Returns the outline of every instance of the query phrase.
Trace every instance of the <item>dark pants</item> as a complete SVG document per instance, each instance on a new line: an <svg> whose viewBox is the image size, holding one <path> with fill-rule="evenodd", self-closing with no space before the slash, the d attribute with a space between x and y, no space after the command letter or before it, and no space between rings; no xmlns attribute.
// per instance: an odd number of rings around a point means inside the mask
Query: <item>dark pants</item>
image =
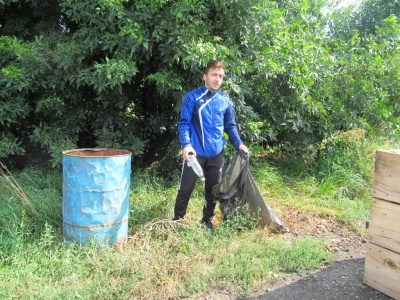
<svg viewBox="0 0 400 300"><path fill-rule="evenodd" d="M221 179L222 170L224 163L224 153L223 152L212 158L196 157L203 170L205 181L205 201L203 209L203 215L202 222L206 223L211 221L215 212L216 203L212 195L212 189ZM191 195L197 181L198 177L191 167L188 166L186 161L184 161L178 193L176 199L174 211L174 219L179 219L185 216L189 201Z"/></svg>

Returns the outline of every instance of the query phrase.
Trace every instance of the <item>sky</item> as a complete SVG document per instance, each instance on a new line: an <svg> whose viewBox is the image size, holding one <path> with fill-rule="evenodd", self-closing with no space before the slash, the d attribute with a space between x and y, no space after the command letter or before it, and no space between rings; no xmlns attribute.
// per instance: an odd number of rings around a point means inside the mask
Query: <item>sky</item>
<svg viewBox="0 0 400 300"><path fill-rule="evenodd" d="M339 8L347 6L351 4L358 4L362 2L362 0L343 0L339 3L338 8Z"/></svg>

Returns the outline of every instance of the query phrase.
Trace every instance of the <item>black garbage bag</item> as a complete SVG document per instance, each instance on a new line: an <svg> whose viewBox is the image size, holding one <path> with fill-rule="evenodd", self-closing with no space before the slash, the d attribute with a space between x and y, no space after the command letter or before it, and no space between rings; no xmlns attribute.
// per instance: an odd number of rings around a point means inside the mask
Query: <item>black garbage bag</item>
<svg viewBox="0 0 400 300"><path fill-rule="evenodd" d="M275 231L282 233L286 233L290 230L285 226L284 226L274 211L265 202L249 170L249 155L241 151L235 154L224 172L220 183L213 188L213 197L220 202L220 209L225 219L226 218L238 214L249 213L258 220L257 226L262 227L268 227Z"/></svg>

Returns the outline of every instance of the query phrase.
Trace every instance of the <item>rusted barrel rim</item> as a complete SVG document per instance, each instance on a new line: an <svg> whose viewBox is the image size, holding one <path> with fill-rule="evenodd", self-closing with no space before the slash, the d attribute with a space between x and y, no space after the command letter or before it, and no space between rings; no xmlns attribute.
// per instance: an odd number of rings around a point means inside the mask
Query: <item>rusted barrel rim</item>
<svg viewBox="0 0 400 300"><path fill-rule="evenodd" d="M130 156L132 153L126 150L113 149L107 148L83 148L79 149L76 149L66 150L62 152L62 154L67 156L86 157L113 157L126 156Z"/></svg>

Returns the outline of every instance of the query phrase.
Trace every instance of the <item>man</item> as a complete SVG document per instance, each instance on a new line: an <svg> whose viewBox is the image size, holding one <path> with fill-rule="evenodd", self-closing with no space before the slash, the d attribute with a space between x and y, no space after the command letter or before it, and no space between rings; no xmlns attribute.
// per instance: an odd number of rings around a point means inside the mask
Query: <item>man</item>
<svg viewBox="0 0 400 300"><path fill-rule="evenodd" d="M189 154L194 154L203 170L205 181L205 203L203 209L203 216L202 221L209 230L213 228L212 220L215 212L215 208L216 204L212 195L212 188L219 183L224 163L224 152L225 140L222 133L226 132L230 141L237 150L241 150L248 154L249 151L240 138L238 132L231 102L228 96L218 90L222 83L225 75L225 70L224 66L221 62L215 61L208 64L203 73L204 86L190 92L184 97L180 114L180 119L178 123L179 140L182 146L183 164L181 179L174 209L174 220L179 220L185 216L189 200L195 185L198 177L191 167L188 166Z"/></svg>

